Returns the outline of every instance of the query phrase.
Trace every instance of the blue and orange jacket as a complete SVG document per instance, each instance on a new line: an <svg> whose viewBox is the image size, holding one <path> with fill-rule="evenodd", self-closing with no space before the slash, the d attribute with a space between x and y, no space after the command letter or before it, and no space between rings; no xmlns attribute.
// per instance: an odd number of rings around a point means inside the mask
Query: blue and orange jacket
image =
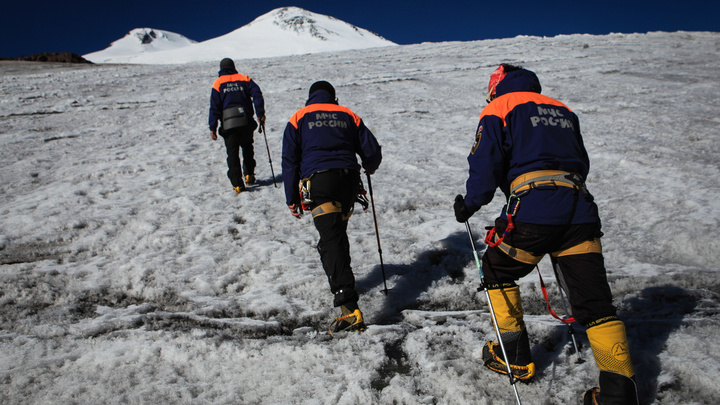
<svg viewBox="0 0 720 405"><path fill-rule="evenodd" d="M223 69L218 72L219 77L214 82L211 92L211 97L209 113L209 127L211 131L215 131L218 125L218 121L222 121L222 114L223 110L233 107L242 106L249 118L252 117L254 111L259 118L265 115L263 95L259 87L250 77L240 74L235 69Z"/></svg>
<svg viewBox="0 0 720 405"><path fill-rule="evenodd" d="M283 139L282 164L286 201L287 205L299 204L299 181L321 171L332 169L347 169L358 170L362 167L371 174L378 168L382 158L381 148L372 132L367 128L360 117L346 107L339 106L326 90L318 90L311 94L305 106L293 115L286 126ZM362 166L358 163L356 155L360 155Z"/></svg>
<svg viewBox="0 0 720 405"><path fill-rule="evenodd" d="M509 72L496 88L497 97L482 111L473 147L469 156L469 177L466 183L467 194L464 202L470 212L475 212L492 200L496 189L500 188L507 198L510 194L510 185L518 176L539 170L557 170L579 174L585 180L589 171L589 160L581 135L578 117L564 104L554 99L540 94L541 88L538 78L533 72L526 70ZM520 222L539 224L570 224L591 223L599 221L597 207L592 200L576 193L573 188L550 186L533 189L521 196L521 204L514 220ZM505 208L500 218L506 219Z"/></svg>

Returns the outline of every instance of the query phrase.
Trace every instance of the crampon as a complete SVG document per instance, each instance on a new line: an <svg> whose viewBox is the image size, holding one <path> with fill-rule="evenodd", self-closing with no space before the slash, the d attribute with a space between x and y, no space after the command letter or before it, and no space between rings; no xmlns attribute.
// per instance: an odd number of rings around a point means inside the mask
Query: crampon
<svg viewBox="0 0 720 405"><path fill-rule="evenodd" d="M365 330L366 326L363 320L362 313L358 308L352 312L335 318L329 326L328 331L332 337L335 333L342 332L356 331L360 332Z"/></svg>
<svg viewBox="0 0 720 405"><path fill-rule="evenodd" d="M496 350L501 346L497 343L489 342L483 347L482 355L484 366L495 372L506 375L508 374L507 366L505 361L501 357L496 354ZM529 383L534 379L535 373L535 366L534 361L524 366L521 366L510 364L510 368L512 372L513 377L522 382Z"/></svg>

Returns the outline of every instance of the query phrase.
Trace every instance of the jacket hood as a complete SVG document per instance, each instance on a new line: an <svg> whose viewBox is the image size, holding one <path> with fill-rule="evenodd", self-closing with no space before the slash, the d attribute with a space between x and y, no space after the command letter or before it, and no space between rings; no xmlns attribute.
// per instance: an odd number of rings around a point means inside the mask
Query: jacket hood
<svg viewBox="0 0 720 405"><path fill-rule="evenodd" d="M238 71L236 69L232 68L225 68L218 71L218 76L237 74L238 74Z"/></svg>
<svg viewBox="0 0 720 405"><path fill-rule="evenodd" d="M521 70L513 71L506 74L506 76L497 84L496 91L496 96L500 96L506 94L514 92L530 92L541 93L542 88L538 78L534 72L524 69Z"/></svg>
<svg viewBox="0 0 720 405"><path fill-rule="evenodd" d="M324 103L331 104L337 104L336 99L326 90L318 90L311 93L306 103L306 106L312 104Z"/></svg>

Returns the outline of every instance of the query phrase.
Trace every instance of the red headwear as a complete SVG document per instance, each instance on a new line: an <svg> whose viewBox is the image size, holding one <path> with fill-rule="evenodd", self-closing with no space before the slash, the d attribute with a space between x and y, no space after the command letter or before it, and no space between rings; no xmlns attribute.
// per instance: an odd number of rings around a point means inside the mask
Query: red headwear
<svg viewBox="0 0 720 405"><path fill-rule="evenodd" d="M501 64L491 75L490 80L488 86L488 94L487 99L490 100L490 98L496 94L496 87L498 84L504 77L506 73L504 70L504 65Z"/></svg>

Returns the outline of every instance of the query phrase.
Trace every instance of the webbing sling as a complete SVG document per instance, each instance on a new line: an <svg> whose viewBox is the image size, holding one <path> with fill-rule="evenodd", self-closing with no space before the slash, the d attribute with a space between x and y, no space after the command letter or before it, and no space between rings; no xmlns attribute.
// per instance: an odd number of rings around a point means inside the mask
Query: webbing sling
<svg viewBox="0 0 720 405"><path fill-rule="evenodd" d="M559 320L564 323L569 324L575 322L574 317L568 317L562 318L552 309L549 301L549 297L547 291L547 289L542 278L539 268L536 264L536 268L538 273L541 286L541 290L543 294L544 299L545 299L548 311L553 317Z"/></svg>
<svg viewBox="0 0 720 405"><path fill-rule="evenodd" d="M520 199L513 194L508 200L506 207L506 215L508 223L504 232L502 236L498 237L496 233L495 227L490 228L486 235L484 242L490 247L497 247L501 245L506 236L510 234L514 229L515 225L513 219L517 212L519 208L520 203ZM509 212L510 207L513 201L515 201L515 205L513 211Z"/></svg>

